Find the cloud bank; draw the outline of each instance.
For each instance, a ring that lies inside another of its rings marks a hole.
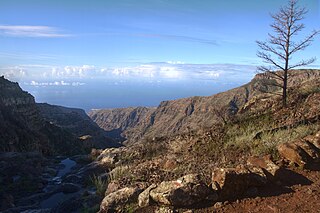
[[[255,66],[234,64],[188,64],[178,61],[172,61],[168,62],[163,62],[143,64],[135,66],[117,67],[98,67],[93,65],[69,66],[30,65],[23,65],[4,68],[0,68],[0,75],[3,75],[11,80],[29,82],[28,85],[37,86],[80,86],[84,84],[80,83],[89,80],[113,80],[145,80],[149,81],[174,80],[192,80],[196,79],[205,80],[240,79],[251,78],[255,72],[256,68]]]

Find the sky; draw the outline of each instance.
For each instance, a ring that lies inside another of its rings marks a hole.
[[[270,29],[270,13],[278,12],[279,7],[286,4],[286,0],[176,0],[0,0],[0,73],[11,80],[19,82],[22,88],[32,93],[38,102],[46,102],[89,109],[95,108],[123,107],[140,105],[155,106],[162,100],[172,99],[196,95],[208,95],[238,86],[249,81],[255,75],[256,67],[262,63],[256,56],[257,49],[256,40],[265,40]],[[300,0],[300,4],[309,10],[304,22],[306,26],[305,32],[320,28],[320,0]],[[303,54],[304,58],[319,56],[320,39],[318,37],[313,44]],[[312,67],[319,67],[319,60]],[[95,96],[95,101],[87,100]]]

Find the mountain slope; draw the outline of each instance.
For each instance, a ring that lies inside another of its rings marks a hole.
[[[52,105],[45,103],[38,103],[37,106],[41,114],[45,120],[72,133],[74,135],[79,138],[89,138],[93,142],[92,146],[96,148],[118,147],[120,145],[115,142],[110,138],[108,138],[106,132],[90,119],[90,117],[86,114],[84,110],[75,108],[69,108],[61,106]]]
[[[101,134],[100,140],[102,140],[104,136],[101,129],[87,119],[90,119],[82,112],[76,110],[75,116],[77,120],[77,126],[73,129],[63,124],[63,118],[56,123],[44,118],[43,114],[49,115],[53,115],[62,109],[68,111],[67,109],[57,107],[55,108],[48,105],[42,105],[42,107],[47,113],[41,113],[39,106],[35,102],[34,97],[30,94],[22,90],[18,84],[8,81],[4,77],[0,77],[0,152],[10,152],[14,151],[18,152],[33,151],[37,151],[47,155],[64,154],[75,154],[83,152],[85,148],[90,148],[87,146],[94,146],[95,138],[87,143],[78,138],[82,131],[90,133],[96,132],[97,136]],[[118,145],[113,143],[107,145],[105,141],[98,148],[103,148]],[[64,121],[74,122],[69,115]],[[91,128],[91,132],[87,131]],[[51,109],[54,111],[50,113]]]
[[[213,126],[218,123],[223,122],[231,117],[244,107],[248,105],[254,98],[266,96],[268,95],[261,91],[276,92],[277,88],[265,85],[265,81],[273,81],[263,74],[257,74],[251,82],[247,84],[237,88],[208,97],[193,97],[169,101],[164,101],[154,110],[150,110],[134,122],[131,116],[122,116],[123,114],[127,115],[133,108],[125,109],[105,110],[93,111],[89,113],[90,117],[102,128],[106,128],[110,131],[120,128],[123,133],[129,141],[127,142],[135,141],[143,137],[160,137],[181,134]],[[289,87],[313,79],[319,78],[320,74],[320,70],[297,70],[290,73],[292,75],[288,83]],[[123,123],[132,123],[135,125],[123,125]],[[124,119],[109,119],[120,117]]]

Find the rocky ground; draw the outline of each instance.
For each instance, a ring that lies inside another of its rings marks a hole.
[[[245,198],[234,201],[221,203],[216,203],[214,206],[195,210],[194,212],[204,213],[205,212],[264,212],[268,213],[283,212],[315,212],[313,213],[320,212],[319,196],[320,196],[320,171],[306,171],[297,169],[287,170],[287,172],[282,176],[283,184],[281,185],[268,185],[260,189],[253,198]]]

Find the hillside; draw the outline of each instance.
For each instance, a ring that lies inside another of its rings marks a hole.
[[[109,136],[117,140],[122,141],[129,137],[126,133],[127,130],[135,128],[139,124],[143,123],[143,122],[148,120],[152,114],[156,109],[154,108],[140,107],[123,108],[109,109],[93,110],[88,113],[91,119],[107,132]]]
[[[97,124],[93,122],[90,118],[85,112],[84,110],[75,108],[69,108],[61,106],[52,105],[44,103],[38,103],[37,106],[41,114],[46,121],[50,122],[55,125],[70,132],[77,137],[83,140],[86,138],[92,143],[91,147],[103,149],[109,147],[117,147],[120,145],[115,142],[110,138],[107,137],[107,132],[100,128]]]
[[[113,147],[118,145],[103,135],[103,131],[88,118],[83,111],[48,105],[37,105],[32,95],[22,90],[18,84],[9,81],[2,77],[0,79],[0,151],[5,152],[17,152],[38,151],[45,155],[70,154],[82,153],[86,149],[97,146],[99,148]],[[88,143],[78,138],[86,134],[93,134],[95,138],[91,139]],[[69,126],[70,122],[76,121],[76,125]],[[95,139],[99,137],[99,142],[95,145]]]
[[[218,123],[222,123],[226,120],[238,113],[238,111],[251,102],[259,96],[266,96],[271,95],[264,92],[274,92],[277,88],[265,85],[265,81],[271,81],[262,74],[257,74],[252,81],[247,84],[237,88],[208,97],[193,97],[169,101],[163,101],[156,109],[136,108],[129,108],[109,110],[99,110],[91,111],[89,115],[100,127],[110,132],[115,131],[119,132],[127,138],[129,142],[133,142],[140,138],[147,137],[151,138],[155,137],[172,136],[198,130],[212,126]],[[291,73],[292,77],[290,78],[288,83],[290,88],[294,85],[303,84],[303,82],[319,78],[320,74],[320,70],[296,70]]]
[[[104,198],[100,205],[100,213],[116,211],[133,212],[235,212],[262,211],[317,212],[318,181],[320,165],[320,70],[299,70],[290,73],[288,107],[282,108],[281,97],[266,92],[278,93],[278,89],[264,86],[270,79],[266,76],[259,74],[249,83],[241,87],[209,97],[194,97],[172,101],[162,102],[156,110],[142,122],[138,122],[135,127],[128,128],[125,132],[128,136],[133,135],[128,146],[115,149],[102,150],[95,163],[108,166],[111,170],[107,173],[101,173],[100,177],[108,177]],[[301,202],[301,197],[308,197],[308,202],[315,205],[311,206]],[[138,136],[141,130],[145,134]]]

